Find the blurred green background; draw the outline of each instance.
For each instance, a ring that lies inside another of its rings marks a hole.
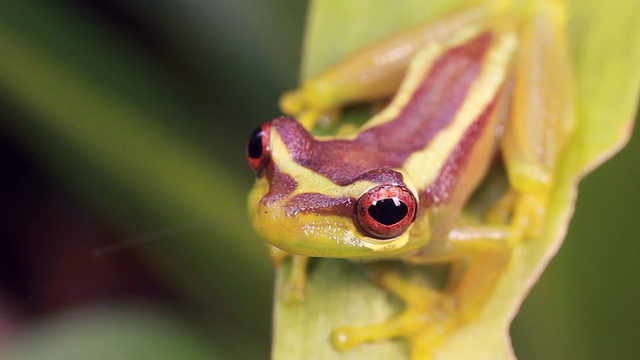
[[[254,127],[278,115],[277,96],[296,84],[306,4],[292,0],[246,1],[28,0],[0,3],[0,156],[2,167],[0,238],[0,354],[1,359],[134,358],[269,358],[272,272],[264,243],[253,234],[245,214],[245,199],[254,177],[244,160],[244,141]],[[640,289],[638,282],[640,183],[634,175],[640,173],[640,142],[633,138],[629,146],[582,182],[576,213],[564,245],[528,298],[512,329],[514,347],[520,359],[576,359],[631,358],[640,353]],[[113,242],[133,245],[110,252]]]

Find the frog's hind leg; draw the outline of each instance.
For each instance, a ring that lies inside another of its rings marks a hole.
[[[371,271],[373,280],[379,285],[402,299],[406,305],[406,310],[400,314],[382,323],[361,327],[342,327],[335,330],[333,334],[334,345],[340,350],[345,351],[365,342],[380,341],[398,337],[402,337],[409,333],[415,333],[424,327],[426,319],[421,315],[427,313],[440,296],[440,292],[413,284],[400,277],[396,272],[390,270],[385,265],[373,264]]]
[[[569,140],[574,134],[576,119],[574,107],[574,82],[572,78],[570,49],[567,35],[565,3],[559,1],[538,1],[530,3],[522,15],[522,25],[519,31],[519,46],[517,51],[509,119],[506,123],[500,146],[512,190],[492,209],[493,217],[505,219],[510,216],[513,228],[521,231],[523,240],[536,238],[542,235],[548,198],[556,176],[559,161]]]
[[[410,261],[428,264],[447,262],[453,264],[445,290],[431,289],[406,280],[395,272],[387,270],[377,270],[376,283],[402,299],[405,303],[405,309],[398,315],[382,323],[363,327],[343,327],[336,330],[333,335],[334,345],[341,350],[346,350],[364,342],[379,341],[394,338],[405,338],[410,341],[412,349],[412,359],[430,359],[440,344],[455,331],[480,315],[483,307],[505,269],[509,264],[512,251],[511,232],[505,227],[474,227],[454,229],[450,234],[449,246],[424,254],[415,255]]]

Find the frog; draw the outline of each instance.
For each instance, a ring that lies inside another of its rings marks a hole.
[[[401,261],[417,266],[449,263],[451,271],[444,289],[430,289],[410,282],[381,265],[373,271],[376,283],[406,302],[403,312],[383,323],[362,327],[342,327],[335,330],[332,338],[335,348],[346,351],[364,342],[403,337],[411,341],[413,359],[431,358],[438,345],[448,336],[478,316],[518,247],[540,233],[559,155],[574,129],[572,82],[562,3],[546,1],[533,2],[523,9],[501,5],[470,8],[388,38],[361,50],[323,73],[304,82],[299,89],[284,94],[280,104],[285,115],[265,123],[252,133],[247,144],[247,160],[258,178],[249,196],[249,214],[256,232],[273,246],[272,255],[278,263],[291,254],[294,262],[289,289],[294,299],[303,299],[308,258],[325,257],[376,262]],[[488,210],[484,222],[470,224],[463,220],[463,210],[497,161],[505,168],[510,186]],[[348,104],[377,101],[392,96],[390,102],[361,126],[329,136],[315,136],[311,133],[326,117],[337,117]]]

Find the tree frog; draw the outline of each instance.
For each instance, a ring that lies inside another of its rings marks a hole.
[[[405,336],[411,341],[413,358],[429,358],[442,340],[477,316],[518,246],[524,241],[535,238],[541,229],[549,189],[553,183],[557,159],[573,128],[572,84],[562,3],[549,0],[539,0],[520,7],[501,5],[471,8],[373,44],[321,74],[304,82],[300,88],[284,95],[280,104],[284,112],[299,118],[279,117],[259,127],[249,138],[246,154],[258,178],[249,198],[249,213],[256,231],[278,250],[274,254],[292,254],[298,269],[291,282],[301,288],[307,256],[378,260],[399,259],[420,266],[439,263],[451,263],[450,279],[443,290],[423,288],[383,269],[377,272],[376,282],[406,302],[403,313],[381,324],[358,328],[348,327],[337,329],[333,335],[334,346],[344,351],[361,343]],[[461,212],[491,166],[505,167],[511,188],[488,210],[486,221],[476,225],[461,221]],[[313,136],[310,132],[324,115],[334,116],[346,105],[393,96],[389,104],[358,129],[333,136]]]

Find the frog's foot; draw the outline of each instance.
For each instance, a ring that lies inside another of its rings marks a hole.
[[[543,230],[547,199],[547,193],[535,193],[519,192],[511,188],[490,208],[487,214],[487,223],[494,225],[503,224],[510,224],[511,231],[513,235],[512,238],[516,242],[521,240],[535,238],[539,236]]]
[[[416,255],[415,262],[422,260],[423,264],[448,262],[452,264],[445,290],[434,290],[402,278],[394,272],[377,270],[375,280],[379,285],[405,301],[405,309],[397,316],[379,324],[362,327],[345,327],[337,329],[332,336],[336,349],[346,350],[364,342],[378,341],[401,337],[410,340],[413,359],[430,359],[440,344],[454,332],[480,316],[487,301],[491,296],[499,279],[509,265],[513,248],[512,234],[509,227],[456,227],[449,235],[448,246],[440,248],[432,248],[430,252]]]
[[[303,89],[299,89],[284,93],[281,97],[279,103],[279,107],[284,114],[295,117],[297,121],[301,123],[307,130],[312,131],[317,125],[328,126],[336,121],[340,117],[341,111],[337,108],[324,108],[313,104]]]
[[[513,211],[516,201],[517,197],[517,193],[514,189],[510,188],[507,192],[502,195],[489,209],[485,217],[488,224],[495,225],[502,225],[506,224],[509,220]]]
[[[442,292],[430,289],[411,283],[400,277],[396,273],[387,271],[383,273],[378,273],[375,280],[378,284],[401,298],[406,304],[405,310],[400,314],[382,323],[360,327],[343,327],[336,329],[332,335],[334,346],[341,351],[345,351],[365,342],[381,341],[396,338],[407,338],[412,344],[413,359],[429,359],[438,345],[452,332],[459,326],[460,320],[456,313],[453,298],[443,294]]]
[[[511,222],[511,226],[513,230],[520,229],[522,239],[531,239],[540,236],[544,227],[544,219],[546,211],[547,199],[547,194],[521,193],[519,196],[514,208],[513,216]]]

